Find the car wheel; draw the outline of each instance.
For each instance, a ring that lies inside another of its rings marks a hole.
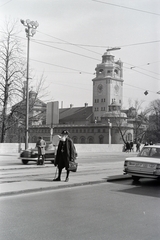
[[[28,164],[28,160],[22,159],[22,163],[24,164]]]
[[[132,176],[132,179],[137,182],[138,180],[139,182],[140,177],[136,176]]]

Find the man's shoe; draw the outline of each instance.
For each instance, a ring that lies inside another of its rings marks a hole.
[[[65,182],[68,182],[69,180],[69,178],[67,178],[66,177]]]
[[[53,179],[53,181],[61,181],[61,179],[59,178],[55,178],[57,179]]]

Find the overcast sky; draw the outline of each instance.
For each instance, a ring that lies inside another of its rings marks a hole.
[[[39,25],[35,36],[32,38],[30,46],[30,65],[35,82],[44,72],[45,80],[45,85],[48,86],[49,97],[47,99],[59,102],[61,107],[63,101],[63,107],[69,107],[71,103],[76,107],[83,106],[85,102],[92,106],[92,80],[95,76],[95,68],[97,64],[101,63],[102,56],[108,47],[121,47],[121,50],[112,52],[116,60],[120,59],[124,64],[124,80],[123,103],[124,108],[128,107],[128,101],[130,98],[134,104],[134,100],[144,101],[144,106],[146,106],[152,101],[160,97],[157,93],[160,89],[160,0],[73,0],[0,0],[0,28],[4,25],[5,19],[17,20],[19,23],[20,35],[24,49],[24,53],[26,54],[27,41],[25,37],[24,26],[20,23],[20,19],[28,19],[38,21]],[[148,96],[144,95],[144,90],[148,90]]]

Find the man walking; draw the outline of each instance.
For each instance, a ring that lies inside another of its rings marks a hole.
[[[46,144],[45,139],[44,141],[42,137],[39,137],[38,142],[37,140],[36,146],[38,149],[38,158],[37,165],[43,165],[45,160],[45,150]]]
[[[55,162],[55,166],[59,167],[58,168],[58,176],[55,180],[54,178],[53,181],[61,181],[61,177],[62,169],[65,168],[66,170],[66,177],[65,182],[68,182],[69,180],[69,175],[70,171],[68,170],[69,166],[69,161],[74,161],[75,159],[75,148],[73,142],[71,138],[69,138],[69,134],[67,130],[63,130],[61,134],[61,138],[58,147]]]

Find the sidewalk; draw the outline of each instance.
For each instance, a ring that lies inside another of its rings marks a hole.
[[[105,168],[100,164],[96,166],[95,166],[91,169],[88,167],[79,166],[78,172],[76,173],[71,173],[70,176],[69,182],[64,182],[65,176],[64,172],[62,175],[62,181],[60,182],[54,182],[53,179],[53,172],[51,176],[50,172],[46,177],[39,175],[38,179],[35,179],[19,181],[8,182],[0,184],[0,197],[3,196],[7,196],[17,194],[40,192],[50,190],[56,190],[66,188],[89,185],[94,184],[105,183],[108,181],[120,180],[128,178],[128,176],[124,175],[123,174],[122,163],[119,163],[119,165],[109,163]]]

